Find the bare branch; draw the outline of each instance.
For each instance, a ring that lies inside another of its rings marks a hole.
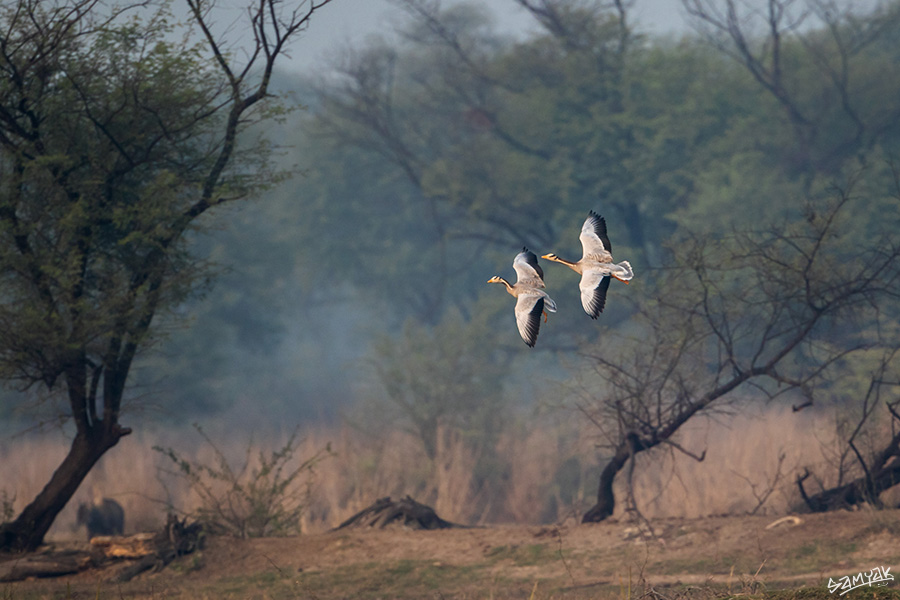
[[[689,451],[670,439],[667,439],[662,442],[671,446],[683,454],[691,458],[697,462],[704,462],[706,455],[706,448],[698,455]]]
[[[592,415],[617,453],[626,436],[640,431],[638,452],[662,444],[677,446],[671,439],[680,428],[696,415],[726,404],[737,390],[759,390],[768,400],[798,389],[811,402],[817,385],[825,384],[856,356],[880,349],[885,351],[882,371],[874,373],[858,430],[879,403],[875,381],[883,380],[883,368],[900,349],[900,344],[880,334],[880,323],[888,318],[881,309],[898,293],[900,260],[894,233],[884,232],[891,240],[875,239],[860,245],[844,245],[840,231],[858,199],[852,197],[853,178],[843,191],[836,187],[836,200],[818,207],[814,217],[787,227],[733,234],[716,243],[698,236],[679,241],[676,267],[666,271],[650,303],[632,320],[641,333],[632,340],[605,341],[602,353],[588,353],[599,376],[607,383],[608,397],[598,398]],[[590,517],[609,513],[610,490],[602,490]],[[875,473],[855,446],[850,446],[871,481],[887,481],[882,472]],[[853,257],[866,256],[852,262],[854,269],[843,272],[840,256],[852,247]],[[854,329],[838,342],[826,332],[837,325]],[[604,486],[611,482],[608,472],[601,480]],[[891,445],[884,461],[897,449]]]

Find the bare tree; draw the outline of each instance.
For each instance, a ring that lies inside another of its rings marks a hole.
[[[289,42],[304,30],[313,13],[331,0],[306,0],[289,6],[277,0],[257,0],[246,7],[246,51],[227,46],[214,33],[215,3],[207,0],[187,0],[191,22],[202,42],[173,44],[164,4],[143,3],[110,10],[99,0],[15,0],[0,7],[0,343],[0,378],[24,387],[41,386],[65,396],[75,433],[68,453],[48,483],[15,520],[0,527],[0,549],[34,550],[96,461],[132,430],[119,422],[129,372],[137,353],[153,339],[155,315],[176,305],[207,276],[204,263],[188,254],[186,234],[202,225],[201,216],[217,206],[245,198],[275,178],[265,140],[239,147],[238,139],[251,123],[271,116],[270,77]],[[125,19],[136,6],[152,9],[142,20]]]
[[[851,355],[900,346],[884,327],[896,318],[895,302],[900,295],[900,238],[895,211],[882,223],[865,222],[867,200],[854,197],[850,188],[836,191],[834,200],[809,202],[803,215],[794,222],[720,236],[688,237],[673,248],[672,266],[662,272],[648,302],[639,307],[634,328],[626,334],[609,334],[601,348],[586,354],[602,383],[601,392],[580,408],[597,426],[610,457],[601,473],[597,503],[583,516],[585,522],[600,521],[614,513],[613,483],[618,472],[637,454],[665,444],[702,460],[703,456],[678,446],[676,433],[695,415],[712,411],[755,393],[773,399],[789,392],[801,394],[810,400]],[[891,211],[900,210],[900,199],[893,199]]]

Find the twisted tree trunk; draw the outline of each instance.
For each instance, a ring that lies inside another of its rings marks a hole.
[[[615,498],[613,488],[614,481],[617,474],[627,463],[629,459],[633,459],[638,452],[649,448],[657,444],[644,444],[635,433],[628,433],[623,441],[617,447],[613,456],[602,470],[599,483],[597,503],[585,513],[581,523],[600,522],[613,515],[615,507]]]
[[[10,551],[26,552],[36,550],[40,545],[56,517],[73,496],[84,479],[103,454],[118,443],[120,439],[132,431],[127,428],[122,428],[115,422],[108,427],[101,421],[100,423],[77,433],[73,440],[68,453],[47,484],[42,490],[15,520],[0,527],[0,548]]]

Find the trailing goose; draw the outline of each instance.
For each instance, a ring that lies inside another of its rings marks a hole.
[[[543,272],[537,261],[537,256],[525,247],[513,260],[513,266],[517,276],[516,284],[511,284],[502,277],[494,276],[486,283],[502,283],[510,294],[517,298],[515,313],[518,330],[524,342],[530,347],[534,347],[539,331],[541,317],[543,313],[545,323],[548,315],[545,311],[556,312],[557,308],[556,304],[544,290]]]

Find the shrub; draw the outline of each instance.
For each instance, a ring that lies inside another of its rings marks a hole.
[[[316,465],[332,454],[330,443],[307,459],[297,457],[297,431],[293,433],[281,448],[267,454],[260,450],[254,465],[252,459],[254,455],[252,440],[248,445],[243,462],[237,469],[233,467],[220,449],[198,425],[193,425],[214,453],[214,464],[210,465],[186,459],[171,448],[152,447],[177,465],[176,474],[184,478],[200,500],[200,506],[193,512],[185,513],[204,525],[208,533],[236,536],[240,538],[293,535],[301,532],[300,518],[307,506],[314,482]]]

